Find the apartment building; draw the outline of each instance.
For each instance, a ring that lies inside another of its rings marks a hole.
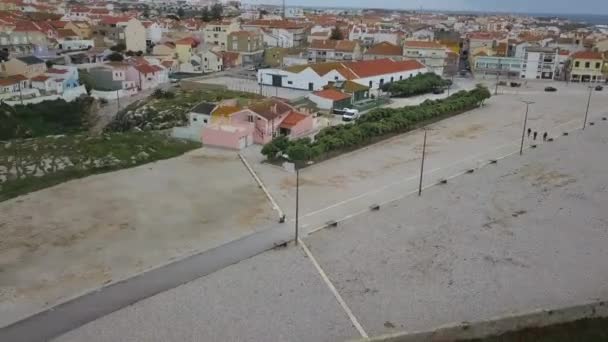
[[[204,39],[207,44],[218,46],[224,50],[226,50],[228,45],[228,35],[231,33],[239,30],[239,26],[237,22],[233,22],[225,20],[221,21],[217,21],[208,23],[203,30]]]
[[[403,56],[409,59],[414,59],[427,66],[429,70],[434,72],[439,75],[443,75],[446,64],[447,53],[448,49],[444,46],[438,43],[431,41],[404,41]]]

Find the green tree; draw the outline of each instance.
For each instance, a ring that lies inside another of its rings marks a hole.
[[[343,40],[344,38],[343,32],[342,32],[340,28],[336,23],[336,26],[332,29],[330,37],[331,40]]]
[[[53,62],[49,60],[50,61],[46,61],[45,63],[47,68],[52,68],[54,64],[54,62]]]
[[[184,18],[185,14],[185,12],[183,8],[181,6],[177,11],[177,15],[180,19]]]
[[[311,155],[311,149],[309,145],[303,144],[293,144],[287,148],[287,154],[290,160],[297,164],[301,164],[309,160]]]
[[[222,4],[218,3],[215,3],[211,8],[210,12],[212,20],[221,20],[223,16],[223,8]]]
[[[209,22],[211,19],[211,17],[209,9],[206,5],[202,10],[201,13],[201,20],[204,22]]]

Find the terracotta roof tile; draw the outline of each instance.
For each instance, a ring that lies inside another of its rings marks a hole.
[[[333,89],[325,89],[325,90],[313,92],[314,95],[327,99],[329,99],[335,101],[339,101],[351,98],[351,95],[343,93],[340,91]]]
[[[283,121],[281,122],[280,127],[285,128],[291,128],[297,125],[298,123],[307,118],[307,115],[295,111],[291,111]]]
[[[602,54],[598,52],[590,51],[580,51],[571,55],[572,58],[577,59],[595,59],[602,60],[603,58]]]
[[[403,51],[401,47],[387,42],[383,42],[376,44],[371,47],[367,50],[365,54],[368,55],[395,56],[399,56],[403,55]]]
[[[443,49],[446,47],[436,42],[428,41],[405,41],[404,44],[405,47],[414,48],[420,48],[439,49]]]

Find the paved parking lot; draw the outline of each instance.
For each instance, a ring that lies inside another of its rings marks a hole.
[[[453,179],[448,184],[429,188],[421,198],[413,196],[383,206],[380,211],[368,211],[340,223],[338,227],[323,230],[303,238],[311,253],[304,256],[303,249],[294,246],[267,252],[190,283],[142,301],[59,337],[54,341],[196,341],[205,340],[238,341],[341,341],[363,336],[431,328],[450,323],[476,320],[539,309],[553,309],[595,300],[608,299],[608,228],[608,178],[605,156],[608,122],[601,121],[584,132],[578,131],[519,156],[512,156],[476,171]]]
[[[99,286],[132,276],[142,271],[196,251],[207,250],[276,224],[276,213],[235,152],[199,149],[180,157],[115,172],[98,175],[76,180],[0,203],[0,278],[0,327]]]
[[[528,127],[542,135],[546,130],[551,137],[559,136],[564,132],[582,127],[587,98],[587,89],[580,85],[553,84],[559,89],[557,93],[545,93],[542,89],[548,84],[533,82],[515,94],[506,94],[492,97],[484,107],[429,125],[424,181],[425,186],[487,163],[491,159],[499,158],[519,151],[525,107],[521,100],[537,101],[530,108]],[[370,204],[379,203],[401,197],[418,189],[423,133],[420,129],[351,153],[308,167],[301,172],[300,205],[303,225],[307,230],[315,229],[328,221],[339,219],[360,211],[366,211]],[[293,218],[295,210],[295,176],[264,164],[254,162],[253,166],[289,217]],[[591,121],[608,115],[608,92],[594,92],[591,103],[589,117]],[[258,149],[244,151],[251,159],[258,155]],[[525,147],[541,142],[526,138]]]

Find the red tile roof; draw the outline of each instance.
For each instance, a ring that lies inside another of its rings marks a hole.
[[[162,61],[161,64],[162,65],[166,68],[170,68],[174,65],[174,61],[172,60],[164,60],[166,61]]]
[[[16,75],[5,78],[0,78],[0,86],[7,86],[16,84],[21,81],[27,80],[27,78],[25,76],[21,75]]]
[[[175,42],[176,45],[187,45],[194,46],[198,45],[198,41],[195,39],[191,37],[186,37]]]
[[[320,50],[333,50],[347,52],[353,52],[357,45],[357,42],[348,40],[317,40],[312,41],[310,48]]]
[[[415,60],[396,61],[386,58],[388,59],[369,60],[346,63],[353,72],[361,78],[393,73],[408,71],[425,68],[425,66],[419,62]]]
[[[99,21],[103,24],[110,25],[115,24],[113,25],[120,23],[127,22],[132,19],[130,18],[132,17],[120,17],[106,16],[101,19],[103,20]]]
[[[42,75],[38,75],[40,76],[36,76],[32,78],[31,77],[31,81],[38,82],[43,82],[49,79],[50,79],[50,77]]]
[[[403,55],[403,51],[401,47],[387,42],[383,42],[376,44],[371,47],[366,51],[365,55],[372,55],[393,56],[399,56]]]
[[[351,97],[351,95],[343,93],[337,90],[333,89],[325,89],[325,90],[313,92],[314,95],[327,99],[329,99],[335,101],[339,101],[347,99]]]
[[[572,58],[577,59],[596,59],[603,60],[603,57],[601,53],[593,51],[580,51],[571,55]]]
[[[142,63],[142,64],[135,65],[134,68],[141,73],[146,74],[148,74],[156,72],[157,70],[151,66],[152,65]]]
[[[283,128],[291,128],[297,125],[298,123],[307,118],[307,115],[295,111],[291,111],[285,119],[281,122],[280,127]]]

